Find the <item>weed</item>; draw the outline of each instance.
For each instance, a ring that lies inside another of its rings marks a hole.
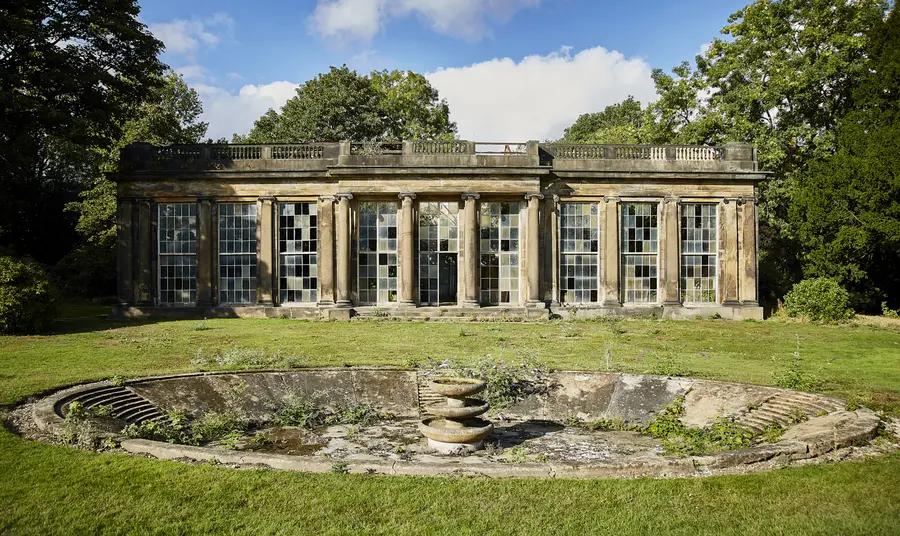
[[[228,433],[221,437],[219,447],[226,449],[235,450],[240,442],[244,436],[243,432],[239,431],[233,431]]]
[[[762,404],[758,401],[750,401],[746,403],[745,404],[745,410],[749,412],[749,411],[753,411],[759,409],[761,405]]]
[[[344,475],[350,473],[350,467],[347,461],[340,460],[335,462],[331,465],[330,472],[333,474],[337,474]]]
[[[202,367],[239,368],[297,368],[305,365],[309,361],[306,356],[283,355],[280,349],[267,354],[265,349],[255,349],[235,346],[227,350],[217,350],[211,354],[205,353],[202,347],[198,349],[195,357],[190,363],[195,366]]]
[[[233,411],[227,410],[223,412],[206,412],[192,424],[192,433],[204,441],[208,441],[219,440],[237,434],[238,438],[242,437],[249,424],[247,420],[240,415]]]
[[[213,328],[207,325],[207,319],[205,318],[199,322],[198,325],[193,328],[193,331],[205,331]]]
[[[146,439],[189,445],[197,445],[202,437],[194,431],[186,415],[182,411],[172,410],[167,413],[166,418],[155,421],[144,421],[139,424],[130,424],[123,429],[123,433],[126,437]]]
[[[809,420],[809,417],[807,413],[801,409],[796,407],[791,409],[789,417],[791,424],[798,424]]]
[[[777,423],[769,423],[763,430],[760,435],[761,440],[767,443],[774,443],[778,441],[785,432],[785,428],[781,425]]]
[[[370,425],[382,419],[382,417],[374,406],[368,404],[356,403],[339,404],[332,413],[326,417],[326,424],[348,424],[355,425],[359,427]]]
[[[323,425],[327,416],[325,409],[319,405],[320,395],[316,394],[307,397],[303,397],[292,393],[289,393],[283,397],[279,408],[275,410],[274,422],[283,426],[297,426],[305,428],[315,428]]]
[[[118,387],[122,387],[127,384],[127,380],[123,376],[117,375],[113,375],[109,380],[110,385]]]
[[[529,453],[528,449],[520,445],[507,450],[504,453],[506,463],[518,464],[527,462],[529,457]]]
[[[271,441],[268,436],[264,431],[258,431],[248,438],[247,439],[247,444],[248,448],[253,449],[262,447],[271,443]]]
[[[93,450],[97,449],[100,443],[97,429],[94,427],[93,423],[82,416],[74,416],[70,411],[65,420],[57,433],[58,440],[64,444],[77,448],[85,450]]]
[[[667,345],[661,352],[656,355],[654,361],[652,361],[647,373],[657,375],[671,377],[682,377],[690,375],[690,371],[680,364],[674,351]]]
[[[345,438],[351,440],[354,438],[360,433],[361,429],[360,425],[351,425],[347,427]]]
[[[792,354],[792,358],[788,366],[780,367],[772,373],[775,385],[779,387],[803,391],[812,391],[816,389],[819,383],[815,379],[805,372],[800,352],[800,339],[798,334],[796,345],[796,349]],[[773,357],[776,362],[778,361]]]
[[[109,417],[113,415],[113,408],[108,405],[99,404],[90,408],[89,413],[94,416],[99,417]]]
[[[900,318],[900,309],[889,309],[887,302],[882,302],[881,307],[883,316],[889,318],[893,318],[895,319]]]
[[[845,410],[848,411],[856,411],[862,407],[862,402],[858,396],[855,395],[848,398],[846,403]]]

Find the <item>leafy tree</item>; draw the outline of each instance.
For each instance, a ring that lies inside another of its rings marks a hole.
[[[373,72],[370,77],[361,75],[345,66],[335,67],[300,86],[296,96],[287,101],[279,112],[271,109],[256,121],[248,136],[235,136],[234,141],[256,143],[361,140],[406,139],[428,139],[452,137],[456,130],[455,123],[449,122],[449,109],[445,101],[439,101],[437,92],[423,76],[409,71]]]
[[[157,82],[164,66],[157,57],[163,44],[154,38],[138,18],[139,8],[136,0],[11,0],[0,4],[0,228],[3,232],[0,243],[47,262],[55,259],[66,248],[72,226],[62,212],[63,205],[81,189],[80,181],[89,167],[85,154],[75,155],[80,148],[104,147],[120,136],[120,129],[132,108]]]
[[[93,186],[79,194],[80,200],[68,203],[66,210],[79,215],[75,228],[83,240],[75,249],[61,260],[57,271],[67,293],[94,296],[112,294],[115,288],[116,192],[115,184],[103,177],[103,173],[117,171],[119,150],[128,144],[141,141],[158,145],[199,143],[206,133],[208,124],[199,120],[202,110],[202,104],[196,91],[188,86],[180,75],[170,71],[161,77],[160,84],[133,112],[133,118],[125,123],[122,129],[123,135],[108,148],[99,148],[93,152],[94,177]]]
[[[647,121],[647,113],[643,110],[640,102],[630,96],[622,102],[608,106],[601,112],[582,114],[573,125],[566,129],[563,137],[560,141],[570,143],[627,144],[645,143],[648,134],[645,128]]]
[[[799,222],[798,234],[804,246],[804,274],[808,277],[828,276],[836,279],[850,290],[856,307],[876,313],[882,300],[896,307],[900,302],[900,159],[900,18],[895,9],[885,22],[879,23],[871,30],[864,75],[857,81],[848,106],[852,109],[839,120],[836,130],[837,151],[810,165],[809,170],[800,177],[792,211],[793,219]]]

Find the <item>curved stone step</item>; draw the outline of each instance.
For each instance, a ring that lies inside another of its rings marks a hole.
[[[149,401],[125,386],[104,386],[81,393],[57,407],[57,413],[64,418],[69,406],[74,402],[79,402],[86,408],[93,408],[99,406],[108,406],[112,417],[123,420],[127,423],[138,423],[151,419],[157,420],[163,417],[162,412]]]
[[[123,418],[127,424],[138,424],[156,416],[162,417],[162,414],[154,407],[150,406],[134,412],[127,416],[124,415],[119,418]]]

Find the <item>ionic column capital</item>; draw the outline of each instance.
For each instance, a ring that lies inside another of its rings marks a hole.
[[[262,202],[267,202],[274,203],[277,201],[276,197],[272,196],[261,196],[257,198],[259,199],[258,200]]]
[[[620,197],[618,196],[604,196],[603,199],[605,203],[614,202],[618,203],[620,201]]]
[[[404,203],[408,202],[412,203],[412,200],[416,199],[416,194],[414,193],[400,193],[399,195],[398,193],[398,198]]]
[[[543,199],[544,195],[540,193],[527,193],[523,196],[527,201],[531,201],[532,199],[539,200]]]
[[[480,199],[480,194],[478,193],[472,193],[466,192],[468,193],[462,193],[461,196],[464,201],[471,200],[476,200]]]
[[[736,204],[742,204],[745,198],[741,197],[726,197],[724,198],[723,199],[723,203],[727,205],[733,202]]]
[[[319,202],[329,202],[333,203],[336,199],[337,198],[333,195],[323,195],[318,197]]]
[[[674,196],[666,196],[663,201],[665,204],[672,203],[676,204],[680,203],[681,199],[680,197]]]
[[[351,193],[338,193],[334,195],[334,198],[339,201],[345,200],[349,200],[348,201],[353,199],[353,194]]]
[[[558,204],[560,201],[560,196],[556,194],[553,194],[551,198],[554,204]]]

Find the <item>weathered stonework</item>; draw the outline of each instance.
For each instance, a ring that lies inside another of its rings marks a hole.
[[[457,140],[388,142],[375,146],[348,142],[286,145],[208,145],[156,147],[142,143],[123,149],[121,173],[110,175],[118,184],[119,209],[117,213],[120,314],[317,317],[346,319],[375,307],[379,314],[426,316],[439,309],[443,318],[496,313],[527,317],[564,313],[573,316],[655,314],[673,318],[718,314],[727,318],[762,318],[757,295],[757,184],[769,175],[758,169],[754,147],[735,143],[721,147],[582,145],[525,143],[495,144]],[[219,222],[217,207],[222,203],[255,204],[255,302],[224,303],[220,296],[222,267]],[[700,302],[684,298],[683,209],[700,204],[715,207],[715,227],[708,278],[712,282]],[[562,243],[576,231],[561,229],[565,208],[577,203],[590,203],[599,223],[590,250],[578,250],[596,273],[579,299],[572,300],[572,276],[564,272]],[[191,224],[191,271],[161,272],[159,209],[174,204],[196,204],[196,222]],[[292,253],[278,249],[294,235],[282,233],[280,208],[286,203],[312,204],[316,223],[306,241],[315,250],[294,252],[306,256],[300,265],[279,264]],[[623,242],[633,230],[623,227],[624,210],[636,203],[652,206],[652,250],[645,251],[652,267],[624,265]],[[360,248],[360,206],[396,206],[389,222],[380,212],[371,232],[385,233],[371,240],[372,277],[365,279]],[[433,258],[426,255],[422,203],[449,207],[450,235],[437,238]],[[279,303],[282,280],[306,278],[308,302]],[[159,288],[164,284],[178,292],[190,284],[195,291],[180,302],[165,301]],[[645,299],[635,300],[626,285],[644,285]],[[488,204],[508,212],[484,221]]]

